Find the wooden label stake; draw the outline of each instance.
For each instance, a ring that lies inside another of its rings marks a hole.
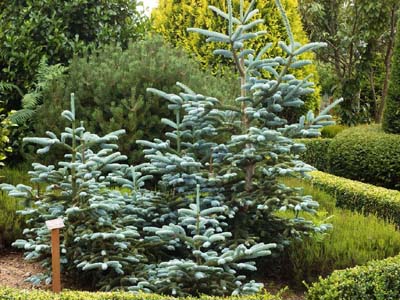
[[[55,219],[53,220],[46,221],[46,225],[51,232],[51,239],[52,261],[52,287],[54,293],[61,293],[61,285],[60,262],[60,228],[64,228],[64,224],[62,219]]]

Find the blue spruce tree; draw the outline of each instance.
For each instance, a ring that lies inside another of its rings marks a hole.
[[[211,10],[227,22],[227,34],[193,28],[188,31],[207,36],[208,42],[217,42],[225,46],[214,53],[232,59],[241,80],[241,93],[236,100],[237,105],[228,106],[211,97],[198,94],[182,83],[176,83],[181,90],[180,94],[168,94],[154,88],[148,91],[164,99],[176,118],[161,120],[171,129],[164,137],[150,141],[137,141],[143,148],[147,162],[137,166],[130,166],[124,163],[126,157],[117,151],[116,141],[123,131],[117,131],[102,137],[88,132],[76,122],[73,96],[71,100],[71,110],[61,114],[72,124],[58,137],[49,131],[46,138],[27,138],[26,141],[40,145],[39,153],[47,153],[55,144],[66,149],[65,160],[49,166],[34,163],[30,174],[35,188],[23,185],[1,185],[4,190],[30,204],[22,213],[28,216],[28,228],[24,230],[25,239],[16,241],[15,246],[25,249],[27,259],[38,260],[50,271],[50,243],[45,221],[59,217],[64,219],[66,225],[62,237],[62,261],[64,272],[77,282],[104,290],[120,289],[177,295],[196,295],[204,293],[215,295],[250,294],[258,292],[263,285],[244,276],[256,271],[257,261],[282,249],[294,238],[324,230],[326,225],[317,226],[305,218],[303,212],[314,213],[319,204],[310,197],[301,195],[298,189],[289,187],[279,182],[281,176],[304,177],[312,168],[298,159],[298,154],[305,150],[305,146],[296,142],[295,137],[317,137],[322,127],[333,123],[326,110],[315,116],[311,111],[294,124],[289,124],[282,116],[284,108],[304,105],[299,96],[311,93],[313,84],[309,82],[310,76],[303,80],[297,80],[290,72],[312,62],[298,58],[302,53],[323,47],[323,43],[312,43],[302,46],[294,41],[287,18],[279,1],[276,2],[288,31],[289,43],[279,42],[286,57],[269,58],[264,55],[271,45],[267,45],[258,53],[247,47],[247,42],[265,33],[255,29],[264,20],[256,19],[255,0],[246,5],[241,0],[239,12],[234,14],[231,1],[227,0],[228,13],[210,5]],[[154,190],[146,189],[145,181],[150,179],[157,184]],[[277,212],[285,210],[292,211],[292,217],[284,217]],[[33,281],[37,282],[44,278],[33,277]],[[46,273],[44,279],[51,280]]]

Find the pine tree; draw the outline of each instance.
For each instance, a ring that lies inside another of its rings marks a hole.
[[[391,74],[388,93],[387,101],[383,117],[382,126],[385,131],[389,133],[395,133],[400,134],[400,86],[399,88],[400,82],[400,20],[397,25],[397,33],[392,62],[393,68]]]

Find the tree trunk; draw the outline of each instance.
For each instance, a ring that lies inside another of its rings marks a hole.
[[[375,114],[375,122],[380,123],[382,119],[383,112],[388,92],[389,83],[391,70],[391,61],[393,54],[393,50],[395,37],[397,20],[397,16],[396,12],[398,8],[398,6],[396,3],[392,8],[390,21],[391,19],[389,39],[386,50],[385,61],[385,78],[383,87],[382,92],[381,100],[378,108]]]

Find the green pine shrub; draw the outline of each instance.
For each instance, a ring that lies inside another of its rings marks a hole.
[[[300,158],[305,162],[311,165],[317,169],[321,171],[325,171],[325,172],[329,170],[329,159],[327,154],[331,143],[333,139],[327,138],[320,138],[316,139],[301,139],[296,141],[302,143],[306,146],[306,150],[300,154]]]
[[[325,191],[330,194],[335,196],[336,200],[336,205],[341,208],[357,211],[361,213],[376,215],[385,220],[393,221],[395,224],[400,225],[400,191],[388,189],[344,178],[318,171],[311,172],[312,177],[311,181],[313,185]]]
[[[364,266],[360,266],[343,270],[337,270],[331,275],[324,279],[322,278],[309,287],[306,297],[307,300],[354,300],[377,299],[382,300],[393,299],[400,299],[400,255],[389,259],[373,261]]]
[[[0,42],[2,46],[0,50],[0,82],[12,83],[19,87],[19,91],[13,89],[0,93],[0,100],[7,101],[8,108],[20,109],[21,99],[20,91],[24,94],[33,88],[34,80],[38,67],[43,56],[47,57],[49,64],[53,65],[59,63],[66,65],[74,54],[82,54],[90,48],[95,48],[108,43],[119,43],[125,48],[130,39],[137,39],[144,35],[147,27],[147,21],[137,10],[136,1],[124,0],[94,1],[81,0],[67,1],[43,0],[39,1],[10,1],[0,7]]]
[[[400,134],[400,20],[397,25],[397,31],[395,44],[393,52],[392,64],[392,68],[390,78],[388,93],[386,101],[385,106],[382,122],[382,127],[386,132],[391,133]]]
[[[126,130],[127,134],[119,143],[121,152],[127,154],[130,162],[139,162],[143,160],[142,148],[134,142],[139,139],[146,139],[151,140],[164,132],[167,128],[160,120],[171,115],[167,107],[167,103],[156,96],[146,92],[147,88],[152,87],[165,90],[167,92],[178,92],[175,84],[178,80],[189,85],[199,87],[198,93],[207,93],[223,101],[233,98],[238,91],[238,82],[233,75],[227,72],[223,77],[209,75],[200,70],[200,65],[180,49],[176,49],[164,43],[160,37],[155,37],[142,41],[131,43],[126,51],[114,46],[106,47],[95,54],[79,59],[74,59],[71,64],[67,75],[55,81],[47,89],[42,92],[43,103],[34,120],[35,135],[42,135],[48,130],[59,133],[66,124],[59,122],[59,114],[68,107],[70,93],[75,92],[78,117],[85,121],[85,127],[92,132],[103,134],[121,128]]]
[[[345,130],[336,136],[332,141],[329,147],[328,155],[329,163],[329,172],[335,175],[393,189],[400,189],[400,135],[391,134],[387,134],[382,131],[378,125],[373,125],[369,126],[361,126],[352,128]]]
[[[125,292],[111,292],[107,293],[103,292],[94,292],[72,291],[64,290],[57,296],[53,293],[49,291],[39,290],[26,290],[4,287],[0,287],[0,299],[18,300],[98,300],[283,300],[279,295],[272,295],[266,292],[261,293],[256,295],[248,296],[217,297],[203,295],[197,298],[193,297],[175,297],[153,294],[145,294],[141,293],[137,294]]]
[[[283,260],[285,264],[283,271],[285,278],[298,285],[301,286],[303,281],[309,283],[317,280],[319,276],[325,277],[330,274],[335,270],[362,265],[372,260],[381,259],[397,255],[400,251],[400,234],[397,230],[396,226],[381,219],[373,215],[367,216],[357,212],[353,212],[335,207],[335,197],[324,192],[304,181],[294,180],[284,180],[284,182],[291,186],[299,186],[303,187],[305,195],[312,195],[314,199],[318,199],[321,208],[317,215],[321,222],[328,222],[332,224],[333,229],[323,234],[318,233],[301,241],[294,241],[288,249]]]
[[[324,138],[333,138],[338,134],[349,127],[342,125],[337,124],[335,125],[325,126],[321,131],[321,136]]]

